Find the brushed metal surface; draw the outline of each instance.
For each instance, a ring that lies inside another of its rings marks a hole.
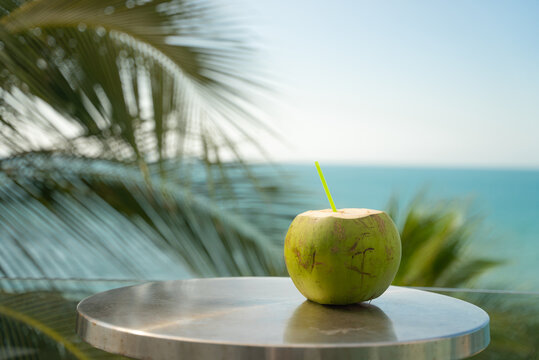
[[[367,304],[344,306],[325,306],[307,301],[297,290],[289,278],[248,277],[183,280],[151,283],[116,289],[94,295],[78,303],[76,332],[87,342],[105,351],[141,359],[356,359],[456,359],[468,357],[486,348],[489,342],[489,317],[483,310],[469,303],[450,297],[424,291],[392,286],[380,297]]]

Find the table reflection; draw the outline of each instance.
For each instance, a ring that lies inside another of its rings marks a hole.
[[[362,343],[392,341],[397,340],[391,319],[377,306],[366,303],[340,306],[321,305],[307,300],[298,306],[287,323],[284,335],[284,343],[291,343]]]

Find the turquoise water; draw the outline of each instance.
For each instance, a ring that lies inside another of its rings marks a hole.
[[[478,213],[484,216],[483,228],[480,234],[470,245],[470,251],[489,257],[506,260],[507,264],[493,270],[482,277],[478,285],[485,287],[526,290],[539,290],[539,177],[539,170],[491,170],[371,167],[322,165],[324,173],[337,208],[360,207],[378,209],[384,209],[390,197],[396,194],[403,206],[421,190],[426,190],[428,200],[454,199],[471,204],[471,213]],[[297,183],[313,194],[308,200],[307,209],[329,207],[314,165],[283,165],[284,169],[296,174]]]

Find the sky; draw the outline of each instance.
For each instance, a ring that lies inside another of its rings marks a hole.
[[[267,120],[283,139],[278,141],[261,133],[257,135],[274,160],[289,162],[320,162],[374,165],[539,168],[539,1],[374,1],[238,0],[259,51],[259,64],[265,77],[274,85],[276,101],[271,104]]]

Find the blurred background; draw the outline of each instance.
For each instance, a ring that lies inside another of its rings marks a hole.
[[[539,104],[535,99],[539,91],[539,4],[532,2],[475,1],[431,2],[305,1],[137,0],[0,0],[0,359],[74,359],[114,357],[85,345],[74,333],[75,306],[82,298],[99,291],[154,280],[225,276],[287,276],[282,254],[283,239],[294,216],[302,211],[329,207],[312,162],[320,161],[337,207],[360,207],[387,210],[400,228],[404,257],[394,284],[424,288],[467,300],[484,308],[491,317],[492,344],[477,359],[539,359],[539,283],[537,259],[539,255]]]

